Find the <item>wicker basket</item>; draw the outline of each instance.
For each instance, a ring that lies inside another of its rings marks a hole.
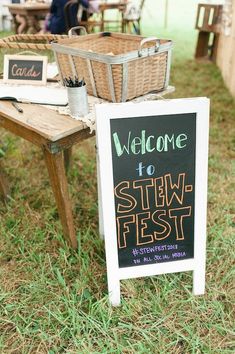
[[[72,77],[77,76],[86,80],[88,94],[98,97],[114,102],[123,102],[148,93],[154,91],[159,91],[163,90],[168,86],[170,70],[172,41],[168,40],[158,40],[155,38],[145,38],[140,36],[117,33],[103,32],[105,33],[92,34],[80,36],[75,36],[65,39],[59,39],[57,43],[51,43],[53,48],[62,81],[66,77]]]
[[[37,54],[44,55],[48,57],[49,62],[54,61],[54,54],[52,50],[51,42],[61,39],[68,38],[68,35],[37,34],[21,34],[17,35],[11,35],[6,37],[0,38],[0,46],[2,54],[32,54],[32,53]],[[56,77],[52,79],[48,79],[48,81],[55,81],[60,79]],[[0,74],[0,80],[3,76],[2,72]],[[0,71],[2,70],[2,66],[0,62]]]
[[[69,37],[66,35],[58,35],[44,34],[40,35],[36,34],[22,34],[20,35],[13,35],[1,38],[0,41],[0,48],[13,49],[39,50],[50,50],[52,49],[51,44],[52,41],[56,41],[60,39],[67,38]]]

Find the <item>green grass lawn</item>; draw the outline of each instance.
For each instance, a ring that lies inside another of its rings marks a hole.
[[[218,69],[214,64],[193,61],[196,33],[193,29],[185,31],[173,27],[166,30],[160,25],[156,30],[161,36],[173,38],[175,43],[171,78],[170,82],[177,89],[171,97],[188,97],[207,96],[211,102],[209,171],[207,263],[205,296],[196,297],[192,295],[192,272],[157,276],[125,281],[121,281],[122,307],[112,308],[108,302],[104,245],[98,234],[97,197],[94,137],[74,149],[73,162],[69,177],[69,183],[79,244],[79,251],[71,251],[64,243],[60,224],[41,151],[38,148],[0,129],[0,151],[1,161],[8,176],[13,197],[7,206],[0,204],[0,354],[15,353],[19,354],[44,353],[54,354],[61,353],[73,354],[82,353],[176,353],[180,354],[193,353],[219,353],[223,354],[234,353],[234,241],[235,215],[234,192],[235,151],[234,126],[235,102],[225,87]],[[145,34],[156,34],[155,29],[151,32],[147,24],[144,28]]]

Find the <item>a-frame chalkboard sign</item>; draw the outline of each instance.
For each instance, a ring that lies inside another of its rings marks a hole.
[[[205,290],[206,230],[208,153],[209,117],[209,100],[205,98],[192,98],[154,101],[138,103],[104,104],[96,106],[97,139],[100,200],[101,230],[105,238],[108,285],[110,300],[113,305],[120,305],[120,280],[160,274],[187,271],[193,271],[193,291],[195,295],[203,294]]]

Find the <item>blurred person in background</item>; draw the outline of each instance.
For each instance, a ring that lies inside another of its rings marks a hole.
[[[19,15],[18,13],[15,17],[15,21],[18,23],[17,30],[17,34],[20,34],[24,33],[24,32],[26,28],[27,22],[24,16]],[[26,0],[11,0],[11,3],[14,4],[22,4],[26,2]]]
[[[46,31],[48,31],[53,34],[62,34],[66,33],[66,26],[64,12],[64,7],[68,0],[52,0],[50,11],[50,13],[47,17],[45,27]],[[78,6],[74,8],[74,12],[72,15],[74,16],[74,20],[71,22],[74,22],[74,26],[76,26],[78,21],[77,16],[79,4],[83,7],[85,11],[83,11],[81,20],[87,20],[87,11],[88,9],[89,13],[96,12],[98,11],[98,2],[96,1],[82,0],[78,0]]]

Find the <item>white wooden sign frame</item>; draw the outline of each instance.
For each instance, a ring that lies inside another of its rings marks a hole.
[[[8,83],[18,84],[39,85],[46,85],[47,77],[47,67],[48,59],[46,56],[30,55],[4,55],[4,67],[3,78],[3,82]],[[37,61],[42,62],[42,79],[40,80],[36,80],[30,79],[32,80],[18,79],[13,79],[9,78],[9,63],[11,60],[15,60],[30,61],[35,62]]]
[[[137,103],[108,104],[96,105],[96,111],[98,162],[99,197],[100,233],[104,234],[105,244],[109,298],[112,305],[116,306],[120,305],[120,280],[161,274],[185,271],[193,271],[193,291],[194,295],[200,295],[205,293],[206,237],[207,203],[208,154],[209,120],[209,99],[205,98],[192,98],[190,99],[179,99],[152,101]],[[112,162],[111,137],[110,128],[110,120],[120,118],[142,117],[158,115],[182,114],[185,113],[196,113],[196,139],[195,174],[195,208],[194,231],[194,258],[153,264],[141,265],[119,268],[117,242],[115,214],[114,186]]]

